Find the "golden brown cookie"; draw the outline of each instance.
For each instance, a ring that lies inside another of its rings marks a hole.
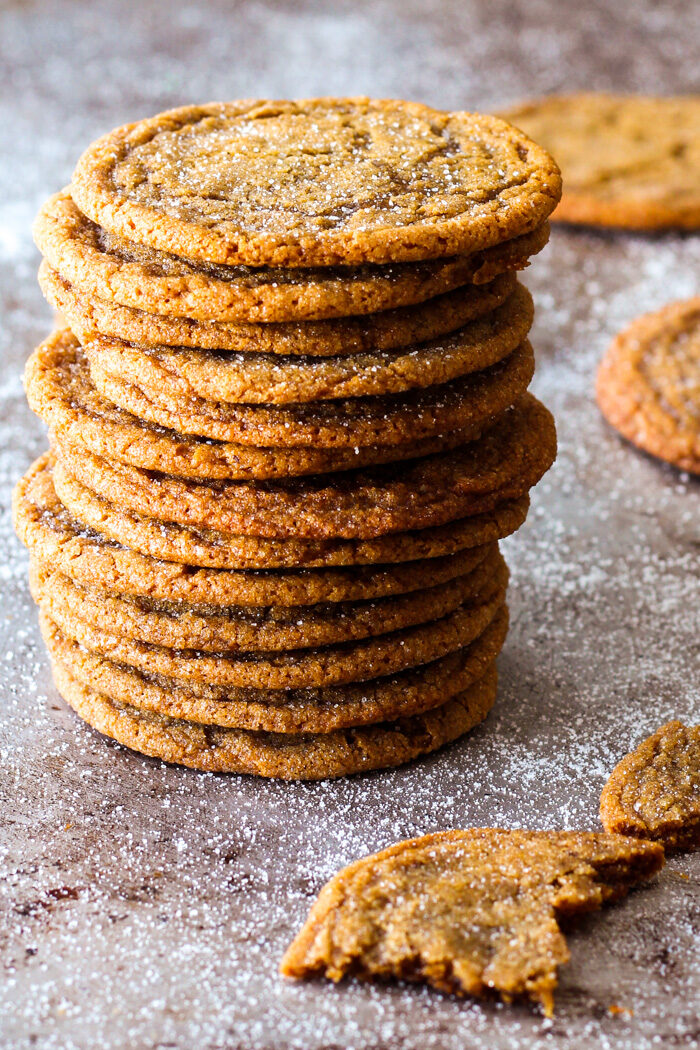
[[[53,479],[57,495],[73,517],[114,542],[154,558],[186,565],[231,570],[294,568],[306,569],[324,566],[394,564],[452,556],[458,552],[497,540],[517,530],[525,521],[529,507],[528,496],[504,502],[491,511],[431,528],[387,535],[366,540],[307,540],[296,538],[277,540],[233,534],[159,521],[116,505],[97,495],[68,474],[60,464],[53,463]]]
[[[548,224],[475,254],[425,262],[378,266],[295,269],[251,269],[239,266],[208,266],[141,246],[106,233],[84,216],[75,205],[67,189],[49,199],[39,212],[33,228],[36,245],[53,268],[84,297],[109,300],[120,305],[169,318],[184,318],[206,322],[289,322],[338,318],[414,305],[469,283],[485,284],[504,272],[525,268],[531,255],[541,250],[549,238]]]
[[[307,606],[199,605],[137,597],[120,597],[79,585],[48,563],[32,558],[30,565],[30,589],[35,601],[63,620],[72,617],[99,625],[108,633],[161,647],[216,652],[222,651],[243,652],[297,650],[376,637],[445,617],[456,609],[480,596],[496,580],[503,579],[505,564],[501,555],[495,550],[471,572],[445,583],[397,596],[353,602],[325,603]]]
[[[442,384],[488,368],[509,356],[526,338],[533,319],[532,297],[523,286],[518,285],[512,295],[497,309],[446,337],[399,351],[324,358],[292,357],[255,353],[218,353],[198,349],[135,346],[120,339],[95,338],[84,344],[89,363],[159,399],[164,390],[169,401],[198,398],[210,401],[255,404],[289,404],[331,399],[383,396]]]
[[[334,646],[296,651],[239,653],[228,651],[213,654],[195,650],[175,650],[143,643],[107,632],[98,625],[81,620],[47,596],[41,603],[41,609],[67,637],[89,650],[112,661],[155,674],[213,685],[275,689],[330,687],[382,677],[437,660],[470,644],[482,634],[498,614],[505,601],[507,574],[504,570],[502,576],[471,601],[440,620],[370,639]]]
[[[568,961],[569,951],[557,920],[599,909],[603,903],[623,897],[634,883],[651,877],[663,866],[664,852],[657,844],[631,841],[621,836],[569,831],[533,831],[480,828],[440,832],[400,843],[348,865],[323,887],[304,925],[282,960],[281,973],[295,979],[320,974],[337,981],[347,974],[365,977],[394,977],[425,982],[444,992],[482,996],[494,992],[507,1001],[522,997],[541,1003],[547,1016],[552,1016],[558,966]]]
[[[80,158],[73,177],[75,199],[86,214],[107,229],[144,244],[190,258],[229,264],[300,266],[415,260],[477,251],[540,226],[560,198],[561,182],[557,166],[541,148],[498,118],[463,112],[445,113],[413,102],[359,98],[321,99],[291,101],[247,100],[179,108],[117,129],[93,143]]]
[[[224,727],[283,733],[322,733],[413,716],[440,706],[484,676],[500,651],[507,633],[508,615],[505,605],[484,632],[471,644],[437,661],[390,676],[361,683],[326,688],[273,690],[219,686],[169,678],[117,664],[87,650],[64,635],[57,626],[42,613],[40,617],[42,633],[52,658],[66,668],[80,684],[121,703],[174,718]]]
[[[130,512],[181,524],[269,538],[368,538],[388,533],[439,525],[458,518],[490,511],[507,500],[523,497],[551,465],[556,453],[555,427],[550,413],[530,394],[480,439],[453,452],[371,470],[267,483],[223,482],[196,483],[120,465],[66,445],[56,445],[56,458],[71,476],[103,498]]]
[[[672,303],[658,311],[639,317],[613,341],[599,367],[596,385],[597,402],[605,417],[621,434],[640,448],[687,471],[700,474],[700,295],[690,300]]]
[[[446,383],[400,394],[281,405],[234,403],[171,395],[162,383],[146,388],[107,372],[99,356],[92,356],[89,369],[96,388],[105,398],[144,421],[184,434],[192,434],[214,440],[266,447],[313,446],[322,449],[399,445],[441,437],[454,431],[481,432],[489,422],[510,407],[526,391],[534,371],[534,354],[527,340],[504,359],[487,369]]]
[[[636,837],[653,839],[672,849],[690,849],[700,847],[700,726],[687,727],[677,720],[664,725],[617,764],[601,794],[600,817],[606,830]]]
[[[499,307],[514,291],[516,274],[505,272],[485,285],[468,284],[413,306],[361,316],[342,317],[323,321],[256,323],[204,321],[168,317],[122,306],[108,300],[82,295],[43,260],[39,270],[39,282],[46,298],[84,343],[95,336],[114,337],[139,344],[193,347],[198,349],[283,355],[309,355],[315,357],[381,353],[441,338]]]
[[[205,771],[238,773],[290,780],[319,780],[400,765],[433,751],[457,739],[484,719],[495,702],[497,683],[495,666],[465,691],[426,713],[366,727],[336,730],[323,734],[277,734],[197,724],[147,712],[112,700],[83,686],[59,663],[53,663],[53,675],[57,689],[67,703],[92,727],[132,749],[166,761]]]
[[[147,423],[113,404],[95,389],[83,350],[69,329],[54,331],[30,356],[25,369],[25,386],[29,405],[42,419],[58,442],[85,448],[96,455],[147,470],[154,470],[186,478],[231,480],[279,478],[352,469],[362,466],[401,461],[452,449],[480,435],[485,423],[433,437],[409,441],[399,445],[323,448],[310,446],[266,447],[200,438]]]
[[[43,455],[16,485],[13,501],[13,517],[16,533],[34,557],[74,580],[78,585],[117,594],[198,605],[254,605],[297,606],[364,600],[411,592],[447,582],[472,571],[497,548],[495,542],[465,548],[444,556],[403,563],[326,569],[314,568],[282,571],[268,568],[249,571],[203,568],[152,558],[103,537],[72,516],[61,503],[54,490],[50,454]]]
[[[627,95],[583,94],[568,96],[554,96],[509,109],[504,115],[552,152],[562,168],[565,191],[553,217],[557,220],[638,229],[686,228],[693,229],[700,227],[700,96],[654,97]]]

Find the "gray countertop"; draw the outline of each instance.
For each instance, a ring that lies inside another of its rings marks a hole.
[[[598,795],[608,772],[628,747],[672,715],[698,721],[698,616],[699,484],[625,445],[600,419],[591,394],[596,363],[613,333],[639,313],[698,291],[700,237],[652,237],[555,229],[550,245],[525,274],[539,309],[533,335],[539,365],[534,389],[555,412],[560,436],[559,461],[537,490],[527,525],[504,545],[512,568],[512,627],[500,665],[502,680],[497,706],[483,727],[441,754],[395,771],[308,786],[198,774],[130,754],[82,725],[60,702],[50,682],[26,581],[27,557],[12,535],[8,511],[11,485],[47,441],[22,399],[21,363],[51,323],[34,278],[38,261],[28,227],[41,200],[67,181],[80,150],[113,125],[191,100],[360,93],[413,97],[439,106],[488,109],[539,92],[594,88],[670,93],[699,89],[700,4],[684,2],[485,2],[263,3],[53,2],[0,3],[0,260],[2,583],[0,950],[0,1045],[4,1048],[172,1050],[376,1050],[685,1047],[698,1037],[700,856],[672,858],[656,882],[575,927],[551,1022],[527,1006],[459,1001],[416,987],[287,983],[275,976],[278,960],[322,883],[343,864],[398,839],[447,827],[477,825],[596,828]]]

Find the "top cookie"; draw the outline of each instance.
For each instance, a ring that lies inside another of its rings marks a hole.
[[[117,129],[95,142],[80,158],[73,177],[72,196],[84,213],[107,230],[137,242],[195,260],[229,264],[303,266],[411,261],[473,252],[535,229],[555,207],[562,188],[557,166],[543,149],[498,118],[463,112],[447,113],[407,101],[327,98],[301,101],[248,100],[184,107]]]
[[[694,228],[700,227],[700,96],[662,98],[598,94],[583,94],[568,96],[554,96],[513,108],[501,114],[551,150],[561,166],[566,188],[554,218],[561,221],[596,224],[634,229]]]

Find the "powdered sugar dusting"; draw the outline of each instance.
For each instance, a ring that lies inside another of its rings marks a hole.
[[[19,377],[22,360],[47,330],[50,316],[34,280],[38,261],[26,227],[41,199],[67,181],[75,158],[91,138],[121,121],[196,99],[354,92],[415,97],[436,105],[493,106],[544,90],[595,87],[689,91],[697,74],[697,16],[685,3],[637,4],[627,23],[623,5],[593,1],[579,18],[551,0],[506,5],[394,3],[320,5],[193,3],[168,13],[150,0],[135,7],[100,1],[55,7],[46,1],[3,9],[0,40],[13,70],[0,97],[5,164],[0,171],[1,350],[6,367],[0,384],[2,604],[3,717],[0,732],[4,829],[0,877],[3,983],[0,1000],[4,1046],[70,1050],[92,1046],[276,1050],[548,1047],[642,1050],[692,1041],[698,993],[696,950],[700,881],[698,857],[674,858],[655,883],[576,929],[551,1023],[526,1007],[455,1001],[420,988],[287,983],[276,976],[276,964],[324,880],[346,862],[400,838],[453,826],[484,825],[595,828],[599,790],[621,753],[671,716],[698,721],[697,603],[700,491],[698,483],[633,450],[608,428],[593,405],[594,367],[612,335],[639,313],[699,291],[700,240],[555,230],[551,244],[524,275],[539,310],[532,338],[539,360],[534,389],[556,413],[560,439],[559,461],[534,493],[531,518],[503,547],[512,570],[512,626],[502,659],[500,699],[488,721],[460,744],[408,768],[330,783],[293,785],[191,773],[131,754],[81,725],[52,690],[27,586],[25,554],[10,533],[9,488],[46,441],[24,402]],[[583,15],[596,27],[595,47],[583,32]]]

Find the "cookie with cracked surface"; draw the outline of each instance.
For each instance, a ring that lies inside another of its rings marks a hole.
[[[64,635],[43,612],[40,616],[42,635],[52,658],[64,666],[81,685],[142,710],[151,711],[173,718],[225,727],[284,733],[322,733],[408,717],[438,707],[482,678],[498,655],[505,640],[508,624],[508,609],[504,605],[482,634],[469,645],[437,661],[390,676],[344,686],[277,690],[220,686],[170,678],[115,663],[87,650]]]
[[[543,222],[559,200],[562,179],[552,158],[523,134],[497,118],[466,112],[442,112],[414,102],[360,98],[322,98],[291,101],[248,100],[183,107],[115,130],[93,143],[81,156],[73,176],[74,197],[84,212],[103,227],[142,243],[194,259],[230,264],[299,266],[397,262],[472,252],[529,231]]]
[[[177,256],[147,248],[107,233],[84,216],[74,203],[67,189],[47,200],[32,226],[36,243],[52,268],[82,296],[107,300],[129,308],[169,318],[182,318],[206,322],[277,322],[314,321],[365,314],[418,304],[466,284],[486,284],[502,273],[525,268],[531,256],[544,248],[550,232],[546,223],[529,233],[476,253],[417,263],[297,269],[281,268],[251,269],[247,267],[195,264]]]
[[[114,542],[150,557],[164,561],[216,569],[245,570],[361,565],[394,564],[449,557],[467,549],[498,540],[516,531],[526,520],[530,502],[527,496],[505,502],[482,514],[456,520],[445,525],[362,540],[349,540],[289,538],[278,540],[234,534],[159,521],[110,502],[76,480],[58,463],[53,463],[53,480],[57,495],[72,517]]]
[[[285,404],[398,394],[414,389],[441,385],[488,368],[507,358],[526,338],[533,320],[532,297],[520,284],[499,308],[445,337],[399,351],[336,357],[315,358],[243,353],[219,353],[198,349],[135,346],[120,339],[93,338],[84,344],[89,363],[99,366],[103,371],[156,397],[165,390],[169,399],[202,399],[207,401],[255,404]]]
[[[104,299],[83,295],[46,262],[42,260],[39,270],[39,283],[48,302],[61,314],[83,343],[94,337],[116,338],[143,345],[181,346],[207,350],[321,357],[384,353],[443,337],[499,307],[515,291],[516,274],[505,272],[486,284],[464,286],[416,305],[362,316],[352,316],[322,321],[253,323],[240,322],[196,321],[186,318],[173,318],[132,309]]]
[[[455,431],[477,433],[517,401],[527,388],[534,372],[534,354],[527,340],[504,359],[482,371],[442,384],[397,394],[340,399],[297,404],[253,404],[212,401],[197,397],[174,396],[159,383],[146,387],[149,374],[136,384],[110,372],[99,354],[90,357],[90,374],[95,387],[105,398],[144,421],[175,431],[221,441],[265,447],[312,446],[322,449],[361,448],[398,445],[438,438]]]
[[[568,96],[554,96],[515,107],[503,114],[552,152],[562,167],[565,191],[552,218],[562,221],[637,229],[696,228],[700,227],[700,97],[650,97],[627,95],[583,94]]]
[[[606,830],[636,837],[657,840],[670,849],[690,849],[700,847],[700,726],[687,727],[677,720],[662,726],[616,766],[602,792],[600,807],[601,820]]]
[[[524,996],[542,1005],[546,1015],[551,1017],[558,967],[569,960],[569,952],[558,919],[599,909],[603,903],[622,898],[635,883],[651,877],[663,866],[664,851],[655,843],[631,841],[621,836],[589,832],[505,830],[487,827],[439,832],[397,844],[350,864],[324,885],[304,925],[283,958],[280,969],[283,975],[296,978],[323,975],[336,981],[349,974],[364,977],[394,977],[425,982],[446,993],[481,996],[496,992],[507,1002]]]
[[[73,616],[84,621],[97,623],[109,633],[159,647],[215,652],[223,651],[244,652],[295,650],[342,643],[380,636],[442,618],[483,593],[495,581],[503,578],[506,563],[496,550],[471,572],[444,583],[396,596],[350,602],[323,603],[309,606],[201,605],[130,596],[119,597],[78,584],[50,564],[32,557],[30,565],[30,588],[36,602],[64,619]]]
[[[613,341],[599,367],[596,384],[597,402],[604,416],[624,437],[645,451],[684,470],[700,475],[700,296],[689,300],[670,303],[659,311],[639,317]]]
[[[34,351],[25,367],[25,388],[30,407],[46,424],[57,441],[85,448],[94,454],[146,470],[155,470],[185,478],[231,480],[262,480],[354,469],[364,466],[415,458],[454,448],[478,436],[486,426],[482,423],[443,435],[408,441],[399,445],[323,448],[310,446],[266,447],[215,440],[184,434],[144,421],[115,405],[95,389],[83,349],[69,329],[57,330]]]
[[[268,569],[248,570],[201,568],[153,558],[108,539],[73,517],[58,499],[53,483],[51,457],[48,453],[37,460],[15,488],[13,507],[14,530],[33,556],[85,587],[122,595],[193,604],[302,606],[328,602],[359,601],[407,593],[444,583],[475,570],[487,556],[495,553],[496,542],[465,548],[453,554],[404,563],[324,569],[318,568],[291,570]]]
[[[177,650],[151,645],[109,633],[93,623],[78,619],[73,613],[47,598],[40,603],[41,611],[55,622],[64,635],[88,650],[114,661],[153,674],[211,685],[276,689],[329,687],[380,678],[440,659],[470,644],[483,633],[504,605],[508,574],[504,569],[502,576],[489,584],[480,595],[440,620],[369,639],[315,649],[241,653],[227,651],[208,653],[198,650]]]
[[[524,496],[550,466],[556,455],[556,434],[551,414],[533,397],[527,394],[515,409],[505,414],[496,425],[478,440],[455,451],[401,464],[339,474],[261,483],[233,482],[198,483],[127,467],[59,443],[55,449],[57,460],[73,478],[106,500],[134,513],[180,524],[268,538],[360,539],[443,524],[455,519],[491,511],[506,501]]]
[[[332,731],[324,734],[279,734],[201,725],[148,712],[118,702],[83,686],[59,663],[53,663],[53,678],[59,693],[84,721],[102,733],[139,752],[172,763],[210,772],[226,772],[292,780],[317,780],[337,777],[404,764],[456,740],[484,719],[495,702],[497,683],[495,667],[491,668],[482,679],[442,705],[424,713],[376,725]]]

